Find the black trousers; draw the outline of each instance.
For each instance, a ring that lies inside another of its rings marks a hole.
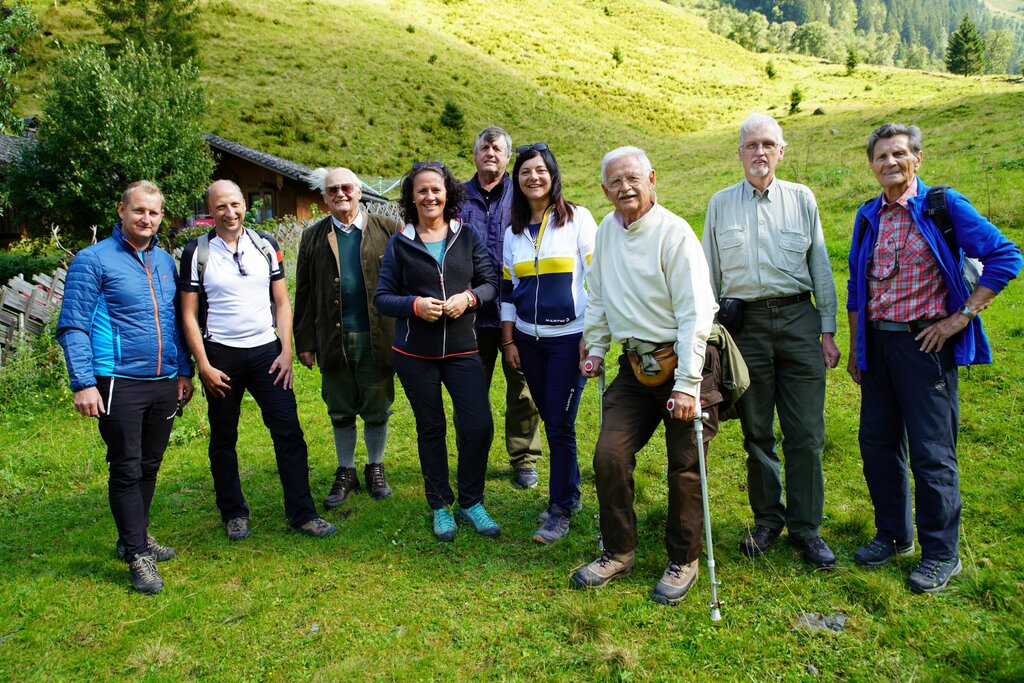
[[[224,522],[239,517],[248,518],[250,511],[243,494],[238,471],[238,457],[236,449],[241,401],[247,389],[260,407],[263,420],[270,432],[274,447],[278,472],[284,492],[285,513],[290,524],[296,528],[317,516],[309,485],[308,451],[298,419],[294,391],[273,383],[275,375],[269,373],[269,368],[280,352],[280,341],[276,341],[254,348],[234,348],[208,341],[204,345],[211,365],[229,376],[230,389],[223,398],[207,394],[210,431],[209,459],[216,495],[216,502]]]
[[[120,538],[129,559],[148,554],[146,538],[151,504],[155,489],[157,476],[173,425],[177,401],[177,381],[173,379],[147,381],[110,377],[97,377],[97,388],[103,398],[106,413],[99,416],[99,431],[107,447],[109,503]]]
[[[427,501],[432,510],[451,505],[456,500],[449,483],[448,455],[446,441],[446,422],[441,389],[442,383],[450,393],[455,413],[460,417],[457,436],[458,462],[457,476],[458,500],[460,508],[469,508],[483,500],[485,477],[489,451],[493,438],[493,423],[482,363],[478,354],[436,359],[419,358],[393,352],[393,362],[415,416],[419,454]]]

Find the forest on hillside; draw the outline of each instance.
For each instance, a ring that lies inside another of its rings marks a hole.
[[[965,16],[970,16],[985,42],[985,71],[989,73],[1019,73],[1024,62],[1024,23],[1009,17],[993,13],[979,0],[699,0],[695,3],[669,1],[673,4],[695,7],[708,21],[711,30],[757,52],[797,52],[836,62],[844,62],[852,50],[861,62],[943,71],[950,35],[955,32]]]

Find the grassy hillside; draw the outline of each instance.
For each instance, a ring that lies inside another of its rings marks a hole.
[[[737,542],[750,522],[739,425],[729,422],[712,445],[709,468],[723,623],[713,627],[707,620],[707,572],[678,610],[664,609],[648,599],[664,563],[665,463],[658,439],[638,455],[637,502],[641,541],[634,575],[595,594],[569,590],[569,571],[596,556],[596,504],[590,460],[598,427],[595,387],[586,388],[578,425],[585,508],[566,540],[546,549],[528,541],[547,494],[515,491],[508,481],[500,429],[492,450],[487,504],[504,531],[497,543],[460,530],[454,545],[439,545],[430,535],[409,405],[399,390],[387,460],[395,498],[378,504],[360,495],[328,518],[340,525],[339,535],[320,544],[287,531],[271,448],[253,402],[244,402],[241,450],[243,483],[253,511],[253,537],[229,546],[215,510],[206,455],[208,428],[201,396],[176,424],[154,504],[153,531],[182,554],[162,567],[168,588],[153,600],[132,594],[114,554],[101,445],[93,423],[75,416],[67,389],[38,381],[37,369],[52,365],[52,347],[27,351],[23,367],[0,376],[0,680],[140,679],[283,680],[1015,680],[1023,679],[1024,485],[1020,386],[1024,385],[1024,292],[1013,282],[984,316],[998,362],[962,373],[960,463],[964,502],[962,551],[966,571],[945,595],[911,596],[904,584],[917,556],[875,572],[854,568],[851,555],[873,530],[856,440],[859,395],[844,372],[829,373],[827,403],[825,536],[840,557],[836,572],[812,572],[786,544],[755,563],[738,554]],[[700,229],[709,195],[740,177],[735,130],[749,110],[784,114],[793,85],[805,88],[804,113],[782,117],[789,145],[779,176],[809,184],[819,198],[841,303],[845,303],[846,255],[853,210],[878,189],[866,165],[863,143],[871,128],[892,118],[915,122],[926,132],[923,177],[960,188],[1018,243],[1024,242],[1024,145],[1019,138],[1024,89],[1004,82],[861,67],[849,78],[842,67],[775,55],[779,78],[765,77],[764,60],[706,32],[693,16],[658,1],[330,1],[246,3],[223,0],[202,5],[204,75],[211,99],[210,130],[305,163],[346,163],[365,175],[399,173],[414,159],[445,159],[466,177],[473,132],[492,121],[505,125],[519,142],[546,140],[556,149],[567,177],[566,192],[600,216],[610,208],[596,184],[600,155],[617,144],[638,143],[652,152],[661,201]],[[316,372],[296,370],[300,415],[310,447],[311,483],[318,500],[330,485],[335,456]],[[91,34],[79,3],[32,1],[45,24],[63,44]],[[792,629],[803,611],[847,616],[844,633],[810,633]],[[467,131],[447,134],[436,123],[446,99],[466,110]],[[491,403],[500,416],[504,387],[496,379]],[[39,61],[54,57],[53,46],[41,42],[33,52]],[[23,107],[38,107],[39,80]],[[846,354],[846,324],[841,318],[838,344]]]

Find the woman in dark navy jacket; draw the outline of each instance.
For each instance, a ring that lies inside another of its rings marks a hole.
[[[498,536],[499,528],[482,505],[488,453],[494,433],[486,382],[476,340],[473,313],[481,304],[497,297],[497,278],[483,242],[474,228],[456,219],[466,194],[463,186],[442,163],[416,163],[403,181],[400,206],[406,226],[389,240],[383,258],[374,303],[379,313],[396,318],[393,352],[394,365],[416,418],[418,447],[427,501],[433,512],[433,531],[440,540],[452,540],[456,529],[455,520],[448,508],[456,501],[449,482],[445,418],[440,385],[446,386],[459,419],[457,487],[459,520],[485,536]]]

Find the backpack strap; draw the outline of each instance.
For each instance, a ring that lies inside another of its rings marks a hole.
[[[954,227],[947,208],[946,195],[949,186],[937,185],[930,188],[926,195],[926,214],[940,230],[951,254],[955,257],[959,251],[959,246],[956,240]]]
[[[203,233],[197,239],[197,246],[193,257],[195,261],[199,286],[199,301],[198,320],[200,329],[204,338],[208,337],[207,336],[208,303],[205,290],[204,279],[204,275],[209,257],[209,233]]]

